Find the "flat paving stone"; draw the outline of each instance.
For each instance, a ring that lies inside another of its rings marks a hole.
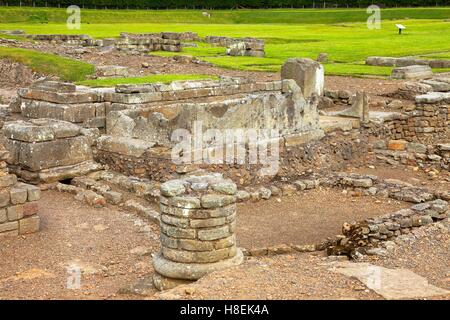
[[[366,263],[357,263],[345,261],[343,262],[334,262],[330,263],[331,268],[329,270],[335,272],[351,277],[356,278],[369,288],[382,296],[386,299],[393,300],[402,299],[423,298],[450,294],[450,291],[445,290],[428,283],[427,279],[414,273],[410,270],[406,269],[390,269]]]

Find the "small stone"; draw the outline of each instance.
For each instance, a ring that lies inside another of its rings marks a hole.
[[[307,187],[306,183],[300,180],[296,181],[295,180],[294,184],[298,190],[302,191],[306,189]]]
[[[231,182],[221,182],[212,185],[212,188],[214,191],[229,195],[235,195],[237,191],[237,187],[235,183]]]
[[[400,140],[390,140],[388,144],[388,149],[391,150],[398,151],[402,151],[406,150],[407,142],[408,141]]]
[[[268,189],[264,187],[261,187],[258,191],[259,194],[262,199],[266,199],[266,200],[270,198],[271,194],[271,191]]]
[[[227,195],[205,195],[201,197],[201,201],[202,207],[207,208],[214,208],[223,207],[233,203],[237,201],[235,196]]]
[[[186,192],[186,189],[182,180],[171,180],[162,184],[161,184],[160,188],[161,194],[165,196],[172,197],[177,196]]]
[[[237,200],[240,202],[246,201],[250,199],[250,193],[244,190],[239,190],[236,194]]]

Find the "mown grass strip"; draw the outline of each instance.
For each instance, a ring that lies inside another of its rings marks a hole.
[[[190,80],[199,80],[214,79],[218,79],[218,77],[210,75],[196,74],[159,74],[157,75],[152,75],[141,77],[110,78],[98,79],[86,80],[77,82],[77,84],[84,85],[92,87],[112,87],[118,84],[138,84],[155,83],[159,82],[164,83],[169,83],[173,81]]]
[[[86,79],[87,76],[94,74],[95,67],[88,63],[59,56],[54,54],[44,53],[32,50],[18,48],[0,47],[0,58],[4,58],[24,64],[36,72],[45,75],[55,75],[66,81],[80,81]]]

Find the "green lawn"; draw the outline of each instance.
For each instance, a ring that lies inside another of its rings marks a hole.
[[[220,24],[265,24],[269,23],[282,24],[329,24],[347,22],[365,22],[368,16],[364,7],[359,9],[267,9],[263,10],[253,9],[227,10],[208,10],[211,14],[211,18],[203,17],[202,10],[106,10],[82,9],[82,22],[91,24],[106,23],[169,23]],[[0,21],[7,23],[47,23],[65,23],[67,19],[66,9],[21,7],[0,7]],[[425,8],[391,8],[382,10],[382,18],[387,20],[408,18],[413,19],[445,19],[450,17],[450,7],[444,7],[436,8],[429,7]]]
[[[164,83],[169,83],[173,81],[184,80],[194,80],[217,79],[218,77],[208,75],[194,74],[160,74],[158,75],[153,75],[141,77],[110,78],[79,81],[77,84],[89,86],[94,87],[112,87],[118,84],[138,84],[155,83],[159,82]]]
[[[0,10],[0,21],[5,21],[10,23],[0,23],[0,29],[22,29],[29,33],[85,33],[97,38],[118,36],[122,31],[132,32],[195,31],[201,36],[218,35],[237,37],[249,36],[264,39],[266,43],[266,58],[238,57],[226,57],[224,48],[210,46],[202,43],[196,48],[183,48],[183,53],[158,52],[150,53],[165,56],[181,54],[195,56],[225,68],[262,71],[279,71],[281,64],[289,57],[307,57],[315,59],[320,52],[328,53],[330,62],[325,65],[326,74],[367,75],[385,76],[390,74],[391,68],[365,66],[364,61],[367,56],[413,56],[433,58],[450,58],[450,23],[443,20],[450,18],[450,8],[385,9],[381,11],[382,28],[378,30],[369,30],[365,22],[368,16],[363,9],[291,10],[242,10],[212,11],[212,19],[203,18],[199,10],[160,11],[114,10],[82,10],[82,30],[68,30],[63,22],[66,16],[64,9],[21,8],[2,8]],[[402,36],[398,36],[395,23],[403,23],[407,28]],[[49,23],[40,23],[36,21],[49,21]]]
[[[7,58],[19,62],[28,66],[36,72],[47,75],[55,75],[60,77],[61,79],[69,81],[77,81],[84,80],[89,75],[94,74],[94,66],[90,64],[83,62],[63,57],[57,55],[44,53],[32,50],[4,47],[0,46],[0,58]]]

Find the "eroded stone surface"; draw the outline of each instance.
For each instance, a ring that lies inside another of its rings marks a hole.
[[[424,278],[407,269],[390,269],[366,263],[340,262],[331,264],[330,270],[336,272],[343,274],[349,277],[355,277],[368,287],[387,299],[404,299],[423,298],[449,294],[450,292],[432,285]]]

